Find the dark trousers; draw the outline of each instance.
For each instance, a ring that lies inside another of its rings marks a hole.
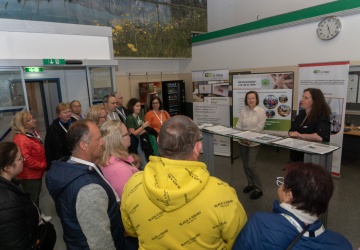
[[[20,183],[24,191],[30,194],[30,199],[35,203],[38,208],[39,206],[39,196],[41,191],[42,185],[42,179],[20,179]]]

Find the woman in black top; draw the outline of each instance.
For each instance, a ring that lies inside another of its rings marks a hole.
[[[42,231],[45,227],[40,215],[39,211],[35,204],[31,201],[30,196],[18,187],[14,179],[23,169],[24,158],[22,155],[20,150],[16,144],[12,142],[0,142],[0,249],[45,249],[50,250],[54,248],[56,237],[56,233],[52,225],[46,228],[46,232]],[[41,246],[39,245],[37,240],[41,238]]]
[[[330,117],[331,111],[329,106],[326,101],[322,92],[320,89],[313,88],[309,88],[304,90],[300,103],[302,109],[297,116],[296,116],[288,133],[290,137],[300,139],[322,142],[330,142]],[[302,152],[294,151],[290,151],[290,155],[291,161],[295,162],[304,160],[304,155]]]

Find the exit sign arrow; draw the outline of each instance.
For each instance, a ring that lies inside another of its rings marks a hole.
[[[49,59],[43,59],[43,65],[64,65],[66,64],[66,60],[64,59],[56,59],[53,58]]]

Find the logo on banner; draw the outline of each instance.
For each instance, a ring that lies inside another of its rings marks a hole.
[[[225,76],[222,74],[218,74],[206,72],[205,71],[203,75],[206,77],[211,77],[209,78],[214,77],[221,77]]]
[[[270,82],[268,79],[263,79],[262,82],[262,86],[266,87],[269,86]]]
[[[331,73],[330,71],[326,70],[314,70],[313,73],[317,75],[327,75]]]

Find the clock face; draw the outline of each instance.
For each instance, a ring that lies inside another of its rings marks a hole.
[[[329,40],[335,37],[340,33],[341,29],[341,21],[336,17],[326,17],[320,22],[317,28],[317,35],[320,39],[325,40]]]

